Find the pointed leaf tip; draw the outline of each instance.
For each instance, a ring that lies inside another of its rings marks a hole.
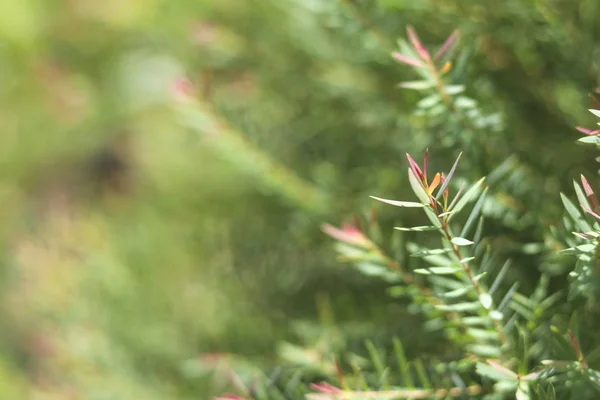
[[[595,217],[595,218],[600,220],[600,215],[595,212],[584,206],[581,206],[586,212]]]
[[[589,111],[597,117],[600,117],[600,110],[594,109],[588,109],[588,111]]]
[[[584,190],[587,199],[593,211],[597,213],[600,213],[600,204],[597,198],[587,180],[582,174],[581,176],[581,180]]]
[[[421,182],[424,183],[424,175],[422,170],[421,169],[411,156],[407,153],[406,154],[407,158],[411,169],[415,175],[417,177],[418,177]]]
[[[436,61],[437,60],[443,56],[453,45],[456,42],[459,37],[459,30],[457,29],[449,36],[442,46],[438,51],[435,56]]]
[[[448,175],[444,180],[436,196],[435,195],[436,200],[438,200],[448,186],[449,183],[452,178],[461,157],[463,153],[461,151],[458,156]]]
[[[384,203],[400,207],[419,208],[421,208],[425,206],[424,204],[415,202],[402,201],[398,201],[380,198],[374,196],[370,196],[371,198],[379,201]]]
[[[334,239],[338,241],[357,246],[362,247],[368,247],[371,242],[357,227],[352,225],[344,224],[341,229],[334,226],[330,224],[325,223],[321,227],[322,232]]]
[[[399,53],[395,52],[396,53],[392,53],[392,57],[398,61],[405,64],[413,66],[422,68],[425,65],[423,63],[419,61],[403,55]]]
[[[411,43],[421,58],[426,61],[430,60],[431,58],[428,51],[425,48],[421,42],[416,32],[412,26],[408,25],[407,30],[408,37]]]
[[[465,238],[460,237],[456,237],[451,240],[451,242],[454,244],[458,246],[468,246],[473,244],[474,242],[471,241]]]
[[[582,127],[576,127],[576,131],[577,130],[582,133],[589,136],[595,136],[600,134],[600,130],[593,130]]]

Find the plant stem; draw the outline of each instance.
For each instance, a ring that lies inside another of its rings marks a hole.
[[[453,237],[449,229],[446,218],[439,218],[442,225],[441,229],[445,237],[451,245],[453,252],[459,261],[464,259],[458,246],[452,242]],[[467,275],[469,280],[471,283],[477,294],[478,298],[487,293],[475,278],[472,270],[466,262],[461,262],[460,265]],[[493,318],[490,318],[498,335],[500,341],[503,346],[507,343],[507,339],[504,333],[502,326],[498,320]],[[484,307],[485,311],[489,314],[494,310],[488,307]]]
[[[332,400],[355,399],[379,399],[383,398],[390,399],[403,399],[407,398],[414,399],[424,399],[434,397],[444,398],[445,397],[458,397],[466,394],[474,396],[482,393],[482,388],[478,384],[464,388],[455,387],[448,389],[439,389],[435,390],[421,389],[412,389],[396,390],[376,392],[351,392],[319,394],[310,394],[306,396],[306,400]]]

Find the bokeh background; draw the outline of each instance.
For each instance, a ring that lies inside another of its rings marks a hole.
[[[429,146],[434,167],[446,170],[461,149],[478,167],[458,172],[470,178],[489,173],[508,157],[518,159],[523,179],[513,181],[515,215],[511,223],[497,216],[496,231],[507,233],[502,250],[519,253],[511,243],[542,242],[548,225],[556,222],[562,214],[558,191],[571,193],[570,182],[581,172],[595,171],[594,154],[572,143],[579,137],[573,126],[593,124],[587,93],[599,85],[600,3],[596,0],[127,0],[1,0],[0,5],[0,399],[206,399],[235,387],[230,375],[211,372],[217,353],[234,355],[247,375],[278,372],[282,383],[306,379],[289,371],[302,364],[327,374],[329,365],[319,365],[318,347],[361,350],[366,339],[385,345],[395,335],[407,343],[408,354],[436,350],[418,334],[418,319],[385,292],[385,282],[366,278],[336,261],[330,240],[319,229],[323,222],[338,224],[354,213],[372,213],[371,195],[400,199],[407,196],[405,152],[420,156]],[[491,156],[448,139],[441,128],[424,123],[414,112],[419,95],[398,89],[397,82],[415,79],[414,71],[389,57],[411,23],[426,44],[439,46],[454,29],[460,29],[460,80],[485,112],[500,115],[502,128],[483,133],[478,143],[490,141],[495,150]],[[381,207],[382,236],[393,246],[392,225],[418,217]],[[520,273],[533,284],[542,259],[537,254],[522,254]]]

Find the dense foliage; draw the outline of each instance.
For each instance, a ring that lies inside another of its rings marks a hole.
[[[598,191],[595,119],[586,109],[600,108],[586,96],[598,83],[598,1],[471,0],[276,0],[162,1],[158,0],[56,1],[0,1],[0,124],[2,247],[0,398],[15,399],[193,399],[217,396],[270,399],[486,397],[491,398],[596,398],[598,393],[597,285]],[[334,237],[341,264],[330,248]]]

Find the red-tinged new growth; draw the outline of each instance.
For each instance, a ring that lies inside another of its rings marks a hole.
[[[185,102],[189,102],[194,97],[195,91],[195,87],[193,83],[188,79],[183,77],[175,80],[172,86],[172,90],[174,97],[177,101]]]
[[[449,188],[446,179],[450,178],[458,161],[456,162],[451,173],[448,177],[443,173],[436,173],[431,182],[428,182],[427,175],[428,154],[428,150],[426,150],[422,170],[419,166],[409,154],[406,154],[411,170],[415,177],[416,176],[430,198],[430,205],[437,211],[438,204],[439,204],[445,212],[448,208],[448,204]],[[439,194],[437,197],[432,194],[438,186],[443,187],[442,197],[443,199],[443,204],[438,203]]]
[[[409,25],[407,28],[407,32],[408,38],[412,46],[421,60],[419,60],[403,55],[397,52],[392,53],[392,57],[405,64],[421,68],[426,67],[435,71],[435,66],[432,58],[429,52],[422,43],[413,27]],[[455,30],[446,40],[434,56],[435,61],[439,61],[457,41],[459,37],[459,31]],[[443,74],[451,69],[451,63],[447,62],[442,67],[440,73]]]
[[[230,394],[225,394],[224,396],[213,398],[213,400],[245,400],[245,399],[239,396]]]
[[[583,205],[580,206],[588,213],[596,218],[600,220],[600,204],[597,198],[587,180],[582,174],[581,179],[582,185],[584,189],[585,195],[591,208],[591,209]]]
[[[581,176],[582,186],[583,186],[586,197],[592,209],[595,213],[600,213],[600,204],[597,198],[587,180],[582,174]]]
[[[448,38],[444,43],[440,49],[438,51],[435,56],[435,59],[438,60],[452,47],[459,37],[459,31],[455,30]]]
[[[426,177],[421,169],[418,165],[412,158],[409,154],[406,154],[410,167],[414,175],[419,179],[425,189],[427,186],[427,181]],[[427,156],[425,156],[424,161],[425,164],[424,167],[426,171]]]
[[[579,362],[583,368],[587,368],[588,367],[583,355],[579,342],[573,333],[569,330],[568,332],[569,336],[570,344],[573,350],[577,357]]]
[[[582,127],[576,127],[577,130],[582,133],[589,136],[595,136],[600,134],[600,130],[593,130]]]
[[[372,243],[362,231],[358,227],[356,224],[343,224],[341,228],[334,227],[333,225],[327,224],[322,224],[322,231],[326,234],[334,239],[347,244],[364,248],[368,248],[372,247]]]
[[[425,66],[426,65],[419,61],[403,55],[399,53],[395,52],[393,54],[392,52],[392,57],[398,61],[403,63],[409,65],[421,68]]]
[[[324,382],[320,384],[311,384],[312,389],[322,393],[333,394],[338,394],[343,393],[343,390],[339,388],[325,382]]]
[[[414,29],[409,25],[407,28],[407,34],[410,41],[413,46],[421,58],[422,59],[427,62],[431,60],[429,52],[425,49]]]

